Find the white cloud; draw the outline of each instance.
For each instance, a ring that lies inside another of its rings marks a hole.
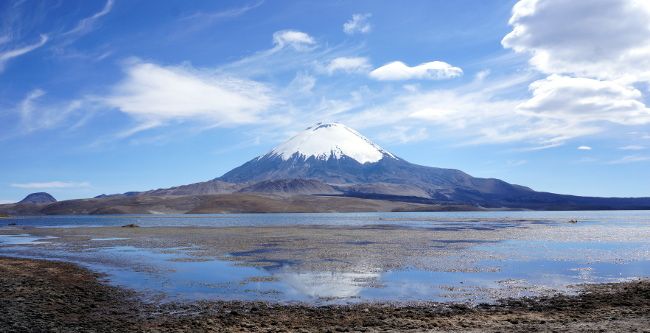
[[[514,29],[502,39],[503,46],[516,52],[530,54],[530,63],[536,70],[549,75],[546,79],[536,81],[530,84],[531,98],[517,106],[517,111],[532,117],[569,125],[568,129],[592,129],[591,134],[605,130],[606,123],[630,126],[650,124],[650,109],[646,106],[643,94],[634,83],[650,81],[650,2],[638,0],[603,0],[581,1],[545,0],[520,0],[513,8],[510,24]]]
[[[372,14],[367,13],[365,14],[354,14],[350,20],[343,24],[343,29],[346,34],[350,34],[360,33],[365,34],[371,32],[372,27],[368,21]]]
[[[55,181],[48,182],[39,182],[21,183],[17,183],[11,184],[12,187],[26,189],[50,189],[73,188],[85,188],[91,186],[89,182],[77,182]]]
[[[150,63],[135,62],[126,67],[126,77],[113,88],[112,94],[102,99],[103,102],[137,119],[142,123],[135,128],[136,132],[164,124],[169,121],[200,120],[206,122],[211,126],[241,124],[251,123],[259,120],[261,113],[274,103],[270,89],[264,85],[254,81],[229,76],[212,74],[186,67],[165,67]]]
[[[592,147],[583,145],[576,148],[579,150],[582,150],[587,151],[592,150]]]
[[[0,72],[4,71],[5,64],[10,60],[30,52],[44,45],[48,40],[48,36],[44,35],[40,35],[40,40],[33,44],[10,50],[0,51]]]
[[[324,68],[327,73],[332,74],[336,72],[354,73],[365,72],[370,71],[371,65],[368,59],[364,57],[337,57],[329,62]]]
[[[425,79],[436,80],[455,78],[461,76],[463,73],[462,69],[441,61],[435,61],[424,63],[411,67],[400,61],[394,61],[373,70],[369,74],[371,78],[384,81],[395,80]]]
[[[524,104],[526,100],[507,98],[503,96],[510,96],[511,90],[530,80],[528,75],[518,75],[513,77],[497,78],[471,82],[455,88],[427,90],[419,89],[402,90],[383,101],[376,101],[374,106],[349,115],[342,121],[351,126],[361,128],[387,126],[414,126],[427,128],[429,133],[435,133],[436,137],[444,137],[451,138],[460,144],[487,144],[520,142],[533,143],[526,151],[544,149],[560,146],[569,139],[594,134],[604,129],[591,122],[581,122],[579,117],[550,117],[537,112],[521,110],[517,106]]]
[[[514,29],[502,39],[502,43],[504,47],[513,49],[517,52],[531,54],[530,64],[544,73],[570,74],[601,79],[625,78],[634,81],[650,79],[650,2],[645,0],[601,0],[579,1],[551,0],[521,0],[513,8],[510,24]]]
[[[625,164],[641,162],[650,161],[650,156],[634,155],[628,155],[630,156],[625,156],[619,159],[608,162],[608,164]]]
[[[620,150],[643,150],[647,148],[645,146],[637,145],[626,145],[628,146],[619,147]]]
[[[0,204],[9,204],[14,203],[17,201],[7,200],[0,200]]]
[[[294,30],[281,30],[283,31],[278,31],[273,34],[273,41],[277,50],[286,47],[291,47],[299,51],[307,50],[311,46],[317,44],[313,37],[303,32]]]
[[[626,125],[637,125],[650,123],[650,110],[643,104],[641,92],[633,87],[627,86],[614,81],[603,81],[585,78],[578,78],[556,75],[552,75],[547,78],[533,82],[530,86],[533,95],[531,99],[519,105],[518,110],[535,113],[536,116],[580,123],[603,121]]]

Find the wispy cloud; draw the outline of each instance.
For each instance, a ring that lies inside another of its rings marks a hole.
[[[188,35],[204,29],[208,29],[215,25],[215,24],[240,17],[257,8],[263,5],[265,1],[261,0],[260,1],[252,2],[244,4],[238,7],[208,11],[200,11],[192,12],[179,18],[170,38],[181,40]],[[213,2],[213,4],[221,4],[221,2]]]
[[[607,163],[610,164],[625,164],[641,162],[650,161],[650,156],[638,155],[628,155],[630,156],[625,156],[619,159],[613,160]]]
[[[526,160],[509,160],[506,162],[507,166],[512,167],[516,167],[524,165],[528,163],[528,161]]]
[[[395,142],[403,144],[421,141],[427,139],[429,136],[427,129],[422,127],[418,128],[407,126],[394,126],[387,131],[381,132],[378,137],[382,140],[386,142]]]
[[[168,67],[136,61],[126,66],[126,77],[114,87],[112,92],[108,97],[100,98],[100,102],[105,104],[133,117],[140,123],[121,136],[127,136],[175,121],[201,121],[207,126],[216,126],[242,124],[249,124],[259,120],[260,114],[275,103],[270,89],[263,84],[253,81],[215,73],[211,71],[197,69],[187,66],[174,66]]]
[[[372,27],[368,21],[372,15],[368,13],[364,14],[354,14],[350,20],[344,23],[343,28],[344,32],[350,35],[358,33],[365,34],[369,33],[371,31]]]
[[[645,146],[637,145],[628,145],[626,146],[620,147],[617,149],[624,150],[643,150],[647,148]]]
[[[387,97],[373,100],[374,106],[361,107],[360,111],[348,115],[342,120],[355,127],[414,126],[426,127],[437,137],[452,138],[461,144],[489,144],[508,143],[533,144],[528,148],[518,148],[527,151],[557,147],[574,138],[595,134],[603,130],[602,120],[608,120],[601,110],[585,110],[581,116],[570,117],[558,112],[530,112],[529,108],[522,107],[527,100],[513,97],[512,91],[529,82],[532,77],[528,72],[505,77],[488,77],[475,78],[472,82],[452,88],[439,89],[414,86],[406,90],[384,93]]]
[[[337,72],[352,73],[362,73],[367,72],[371,69],[371,65],[368,58],[362,57],[338,57],[333,59],[328,63],[324,67],[324,71],[330,75]]]
[[[39,182],[19,183],[15,183],[11,184],[11,187],[26,189],[52,189],[75,188],[86,188],[92,185],[88,182],[81,182],[59,181],[51,181],[47,182]]]
[[[74,100],[60,104],[38,103],[46,94],[45,90],[35,89],[28,93],[26,97],[19,103],[17,110],[20,115],[21,123],[20,132],[28,133],[37,130],[52,128],[59,125],[82,107],[83,102],[80,100]],[[85,112],[91,112],[90,107]]]
[[[39,41],[35,43],[17,48],[8,50],[0,51],[0,73],[4,70],[6,63],[10,60],[30,52],[34,50],[43,46],[49,39],[47,35],[42,34]]]
[[[583,145],[582,146],[578,146],[577,149],[580,150],[587,151],[592,150],[592,147]]]
[[[263,1],[258,1],[240,7],[208,12],[204,11],[196,12],[181,18],[182,21],[192,24],[196,26],[205,26],[220,20],[230,18],[234,18],[243,15],[249,11],[259,7],[265,2]]]
[[[114,4],[114,0],[107,0],[107,1],[102,9],[94,14],[79,21],[75,27],[68,31],[63,33],[62,36],[81,35],[86,34],[91,31],[98,20],[102,17],[108,14],[112,9]]]

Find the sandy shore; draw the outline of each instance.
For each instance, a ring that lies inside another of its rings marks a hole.
[[[1,257],[0,265],[0,332],[36,332],[53,331],[76,332],[115,332],[138,331],[161,332],[245,332],[250,331],[273,332],[297,331],[310,332],[345,331],[378,332],[390,331],[435,332],[453,331],[474,332],[518,331],[523,332],[550,331],[564,332],[585,331],[603,331],[650,332],[650,281],[646,280],[622,283],[585,286],[580,294],[573,296],[557,296],[502,301],[494,305],[479,305],[473,308],[462,305],[432,303],[415,305],[377,304],[360,304],[345,306],[320,306],[270,304],[258,302],[208,302],[155,304],[140,302],[137,293],[103,284],[101,276],[69,263]]]

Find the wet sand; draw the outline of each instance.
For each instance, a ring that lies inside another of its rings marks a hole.
[[[17,226],[0,228],[0,234],[7,235],[29,234],[38,237],[57,237],[47,240],[49,244],[41,244],[42,248],[64,246],[67,251],[87,251],[93,249],[127,246],[174,251],[183,248],[196,258],[216,258],[253,266],[266,267],[274,266],[279,262],[291,262],[293,267],[303,270],[330,270],[366,272],[370,270],[382,271],[405,267],[433,270],[462,270],[463,261],[474,261],[482,255],[476,252],[468,253],[462,251],[474,245],[493,243],[510,239],[538,239],[542,233],[552,240],[560,239],[566,235],[552,235],[551,231],[557,222],[540,220],[513,220],[501,219],[473,221],[448,221],[453,227],[422,226],[418,227],[398,225],[399,221],[386,219],[384,224],[356,226],[304,225],[280,226],[202,227],[160,227],[128,228],[116,227],[34,228]],[[643,234],[628,232],[624,235],[626,241],[645,239]],[[447,257],[451,254],[459,255],[453,263],[431,259]],[[440,265],[453,264],[447,268]],[[602,235],[611,239],[609,234]],[[91,241],[97,239],[104,241]]]
[[[650,281],[643,280],[621,283],[584,286],[581,293],[572,296],[558,295],[544,297],[504,300],[495,304],[481,304],[471,307],[459,304],[421,303],[416,305],[398,304],[370,304],[314,306],[255,302],[219,302],[169,303],[141,302],[138,293],[106,285],[102,276],[69,263],[0,257],[0,332],[37,332],[52,331],[75,332],[283,332],[334,332],[338,331],[383,332],[387,331],[418,332],[495,332],[502,331],[525,332],[547,331],[566,332],[615,332],[650,332]]]
[[[195,258],[218,258],[252,266],[269,267],[282,262],[291,262],[295,268],[303,270],[332,270],[365,272],[369,269],[380,271],[408,266],[425,269],[451,269],[460,267],[460,262],[453,262],[454,267],[439,267],[443,262],[430,260],[434,257],[444,257],[476,244],[494,242],[509,238],[515,230],[508,230],[505,222],[489,230],[455,229],[442,230],[404,227],[397,225],[377,225],[358,227],[334,226],[226,227],[156,227],[136,228],[102,227],[52,228],[0,228],[0,234],[10,235],[29,234],[35,237],[57,237],[46,240],[49,244],[40,244],[41,248],[62,246],[68,251],[74,252],[119,246],[131,246],[137,248],[148,248],[174,252],[174,249],[186,249]]]

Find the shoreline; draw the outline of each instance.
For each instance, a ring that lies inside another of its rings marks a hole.
[[[264,332],[301,331],[307,332],[334,331],[363,331],[370,332],[393,331],[474,331],[478,332],[517,331],[526,332],[543,330],[562,331],[647,331],[650,326],[650,279],[618,283],[585,285],[577,295],[561,295],[502,300],[494,304],[481,304],[471,307],[464,304],[446,303],[417,304],[371,303],[317,306],[240,301],[209,301],[158,303],[144,303],[136,292],[107,285],[104,276],[71,263],[8,257],[0,257],[0,287],[3,295],[0,300],[0,331],[52,331],[61,330],[71,332],[94,331],[100,332],[109,331],[232,331],[237,332],[260,331]]]

